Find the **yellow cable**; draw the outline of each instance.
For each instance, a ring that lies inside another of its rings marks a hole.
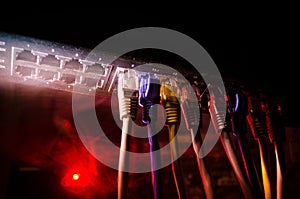
[[[267,170],[265,159],[265,157],[263,153],[263,151],[262,144],[260,140],[258,140],[259,150],[260,150],[261,166],[262,175],[263,185],[264,189],[265,199],[272,199],[271,194],[271,186],[269,176]]]
[[[172,163],[172,170],[177,191],[179,199],[184,199],[186,198],[185,194],[185,190],[183,178],[181,174],[181,167],[178,152],[178,145],[177,140],[175,136],[177,129],[179,123],[180,125],[180,111],[179,102],[177,99],[176,92],[173,92],[177,89],[176,88],[173,84],[173,86],[168,82],[164,82],[161,87],[160,93],[161,95],[161,103],[164,107],[166,111],[166,126],[168,127],[171,153]]]

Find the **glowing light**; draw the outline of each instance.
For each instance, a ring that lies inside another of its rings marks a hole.
[[[62,182],[62,186],[69,188],[83,188],[89,185],[89,184],[91,180],[89,171],[84,167],[80,166],[74,166],[67,170],[67,171],[62,179],[61,184]]]
[[[239,104],[239,96],[240,95],[236,94],[236,105],[234,109],[234,112],[236,112],[238,108]]]
[[[66,129],[70,129],[71,127],[70,123],[66,120],[63,122],[63,127]]]
[[[262,110],[265,110],[265,106],[262,102],[261,106]]]
[[[80,174],[76,173],[74,173],[72,177],[74,181],[75,179],[75,181],[79,180],[80,176]]]
[[[279,111],[281,111],[281,106],[279,104],[277,107],[278,112]]]

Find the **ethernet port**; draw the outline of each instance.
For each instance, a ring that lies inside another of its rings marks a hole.
[[[71,60],[67,62],[66,63],[64,66],[64,68],[68,69],[77,70],[82,70],[82,66],[80,62],[78,60],[74,59]]]
[[[60,61],[53,55],[49,55],[47,56],[42,59],[40,64],[48,65],[50,66],[59,67],[60,65]]]
[[[92,65],[87,67],[86,72],[89,73],[94,73],[104,75],[105,71],[102,65],[100,64],[94,64]]]
[[[24,61],[35,62],[37,61],[37,57],[30,52],[32,51],[26,50],[25,50],[21,52],[17,52],[16,55],[16,60],[20,60]]]
[[[25,77],[32,76],[30,75],[34,74],[34,69],[32,68],[21,66],[16,66],[15,73],[21,76]]]
[[[56,76],[57,78],[57,72],[50,71],[46,70],[40,70],[39,75],[39,77],[45,80],[54,80],[55,78]]]
[[[83,83],[88,87],[96,87],[98,82],[98,80],[93,78],[85,78],[84,82]]]
[[[61,78],[59,79],[61,80],[68,84],[74,84],[75,83],[75,79],[76,79],[75,75],[67,74],[63,74]]]

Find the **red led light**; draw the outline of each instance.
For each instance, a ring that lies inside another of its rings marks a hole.
[[[66,173],[62,180],[62,184],[64,187],[73,188],[81,188],[85,187],[89,184],[91,180],[90,178],[90,174],[87,169],[83,167],[79,167],[75,166],[75,167],[70,168]]]
[[[72,177],[74,181],[75,179],[75,181],[79,180],[80,176],[80,174],[76,173],[74,173]]]

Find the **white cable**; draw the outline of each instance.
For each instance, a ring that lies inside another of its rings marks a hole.
[[[118,82],[118,96],[119,108],[120,118],[123,122],[122,129],[122,134],[121,139],[119,159],[118,172],[118,199],[126,198],[125,189],[126,176],[124,175],[128,166],[127,156],[128,142],[127,137],[128,139],[129,128],[132,122],[130,114],[131,107],[131,103],[130,98],[134,91],[138,91],[138,77],[135,71],[131,70],[125,70],[127,71],[120,72]]]

